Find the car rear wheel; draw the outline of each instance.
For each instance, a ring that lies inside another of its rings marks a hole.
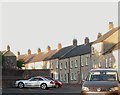
[[[40,87],[42,87],[40,88],[44,90],[47,89],[47,85],[44,83],[43,84],[42,83]]]
[[[23,88],[24,86],[24,85],[21,81],[18,85],[19,88]]]
[[[55,88],[59,88],[59,85],[57,84],[56,83]]]

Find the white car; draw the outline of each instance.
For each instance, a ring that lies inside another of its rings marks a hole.
[[[42,89],[47,89],[55,86],[55,82],[51,80],[49,80],[45,78],[37,76],[38,77],[31,77],[30,79],[26,80],[19,80],[15,82],[15,86],[20,88],[29,87],[40,87]]]

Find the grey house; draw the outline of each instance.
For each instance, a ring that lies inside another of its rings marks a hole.
[[[59,58],[60,70],[59,75],[60,73],[60,80],[65,83],[80,83],[82,79],[84,79],[88,73],[91,68],[92,70],[91,61],[91,44],[93,43],[89,43],[89,38],[87,37],[86,36],[84,44],[80,45],[76,45],[76,47],[75,47],[70,51]]]
[[[59,58],[63,56],[67,53],[70,52],[74,47],[75,49],[77,42],[76,44],[76,40],[73,40],[73,45],[67,46],[60,49],[59,51],[49,58],[46,59],[46,61],[49,60],[51,72],[54,79],[56,79],[60,80],[61,75],[60,72],[62,71],[62,67],[61,69],[62,65],[65,65],[62,63],[60,63]],[[68,70],[69,70],[68,66],[67,65],[65,69]],[[67,63],[66,62],[66,64],[67,64]]]

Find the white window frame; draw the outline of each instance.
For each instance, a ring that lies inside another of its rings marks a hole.
[[[60,81],[63,81],[63,76],[64,75],[60,74]]]
[[[67,67],[67,62],[65,62],[65,70]]]
[[[112,58],[110,56],[109,61],[109,68],[113,67],[112,66]]]
[[[105,67],[108,68],[108,59],[106,57],[105,62]]]
[[[76,76],[76,72],[74,75],[74,80],[77,80]]]
[[[86,57],[85,59],[86,63],[85,61],[86,64],[84,65],[88,65],[88,57]]]
[[[81,66],[84,66],[82,57],[81,60]]]
[[[50,68],[51,69],[53,69],[53,63],[51,63]]]
[[[60,63],[60,69],[62,69],[62,63]]]
[[[77,69],[78,65],[78,60],[75,60],[75,66]]]
[[[74,76],[73,72],[72,74],[71,72],[71,80],[73,80]]]
[[[56,63],[56,69],[58,69],[58,60]]]
[[[70,64],[70,68],[73,68],[73,61],[71,61]]]

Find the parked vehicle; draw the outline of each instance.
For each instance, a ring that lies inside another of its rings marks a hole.
[[[48,79],[49,80],[53,80],[55,83],[55,88],[63,87],[62,86],[62,82],[58,81],[59,80],[54,80],[54,79],[48,76],[43,76],[43,77]]]
[[[86,94],[85,95],[87,94],[85,93],[105,93],[109,94],[114,95],[115,92],[115,95],[119,93],[120,87],[120,83],[119,85],[120,81],[119,80],[117,71],[112,69],[94,69],[90,71],[86,79],[83,83],[82,88],[82,95]]]
[[[41,77],[37,76],[35,77],[31,77],[30,79],[26,80],[20,80],[16,81],[15,85],[17,85],[15,86],[21,88],[26,87],[39,87],[44,90],[45,89],[47,89],[55,86],[55,82],[51,80],[49,80],[46,78]]]

